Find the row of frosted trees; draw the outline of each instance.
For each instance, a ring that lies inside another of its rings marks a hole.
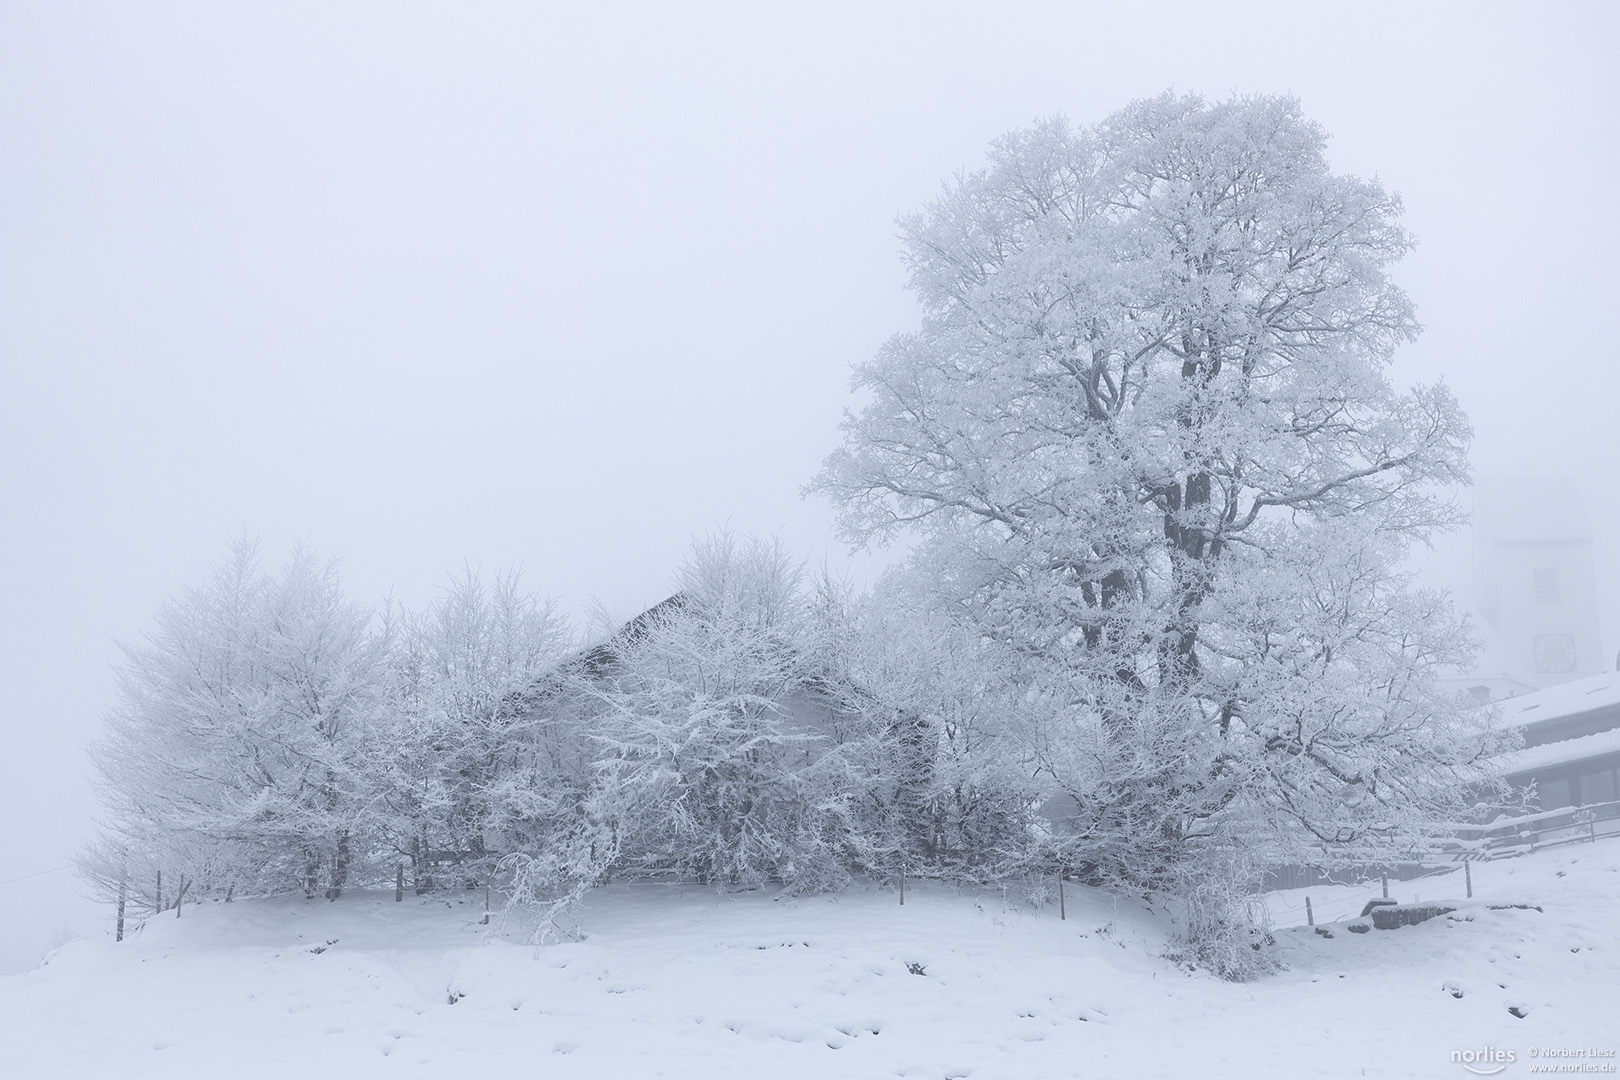
[[[1354,829],[1375,810],[1343,801],[1325,782],[1251,783],[1217,815],[1196,818],[1164,790],[1149,814],[1127,795],[1163,761],[1188,761],[1186,741],[1142,725],[1128,734],[1107,726],[1062,673],[929,610],[914,574],[893,573],[865,596],[807,576],[778,544],[719,537],[697,544],[669,599],[624,625],[584,636],[511,575],[486,583],[465,573],[427,611],[366,610],[345,598],[335,566],[299,552],[279,572],[262,572],[251,545],[240,545],[204,585],[165,605],[146,640],[125,650],[118,704],[95,751],[105,810],[102,831],[81,866],[105,897],[130,904],[135,919],[185,900],[291,894],[336,899],[348,888],[388,886],[419,891],[486,886],[544,936],[569,930],[575,906],[590,888],[612,879],[683,881],[725,888],[839,889],[855,878],[891,880],[903,873],[970,882],[1046,882],[1062,871],[1090,883],[1158,893],[1180,905],[1195,956],[1240,977],[1257,971],[1244,900],[1266,862],[1369,860],[1405,850],[1462,797],[1445,727],[1409,731],[1393,751],[1365,738],[1357,750],[1426,783],[1419,798],[1397,790],[1378,801],[1375,828]],[[1344,828],[1346,844],[1312,846],[1311,822],[1333,818]],[[1318,686],[1346,709],[1355,687]]]
[[[559,909],[608,877],[678,879],[729,887],[837,888],[856,874],[939,873],[992,876],[1031,845],[1034,795],[988,747],[997,738],[989,692],[972,686],[971,664],[888,602],[810,580],[778,544],[720,537],[697,544],[669,600],[589,644],[545,601],[523,590],[515,574],[487,583],[465,573],[424,613],[367,610],[345,598],[336,566],[299,552],[278,572],[262,572],[252,545],[240,545],[204,585],[165,605],[147,639],[125,651],[118,704],[95,751],[105,809],[103,833],[82,862],[99,888],[149,912],[167,901],[298,892],[335,899],[347,888],[392,885],[421,890],[489,883],[519,901]]]

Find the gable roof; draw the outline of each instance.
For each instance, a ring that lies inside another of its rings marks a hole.
[[[1604,758],[1620,753],[1620,673],[1612,672],[1566,683],[1500,703],[1502,725],[1521,732],[1525,745],[1507,758],[1507,771],[1512,782],[1521,784],[1541,770]]]
[[[1499,704],[1503,726],[1524,730],[1528,739],[1533,728],[1554,721],[1570,719],[1614,706],[1620,706],[1620,672],[1609,672],[1559,684],[1550,688],[1504,701]]]

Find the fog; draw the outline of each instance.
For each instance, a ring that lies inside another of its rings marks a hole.
[[[1397,361],[1400,381],[1446,378],[1474,420],[1479,475],[1569,474],[1580,482],[1594,528],[1608,668],[1620,644],[1620,513],[1615,500],[1620,384],[1605,316],[1620,293],[1616,166],[1620,166],[1620,19],[1609,5],[1247,4],[808,5],[795,13],[752,5],[0,4],[0,723],[0,972],[25,968],[55,938],[107,929],[64,865],[89,828],[94,805],[84,747],[113,698],[117,641],[138,641],[162,598],[200,580],[236,534],[258,535],[272,564],[298,542],[343,557],[352,596],[420,604],[463,563],[493,571],[521,563],[528,581],[577,613],[596,599],[623,616],[661,598],[691,537],[720,526],[779,535],[805,558],[866,580],[886,556],[850,553],[834,539],[830,508],[799,493],[836,439],[851,366],[916,318],[896,253],[894,217],[919,205],[1004,131],[1056,112],[1086,123],[1158,90],[1293,93],[1331,134],[1334,164],[1399,190],[1420,246],[1398,270],[1428,329]],[[1435,572],[1461,581],[1467,546],[1442,546]]]

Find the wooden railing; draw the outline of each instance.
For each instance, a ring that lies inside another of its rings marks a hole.
[[[1458,857],[1494,857],[1536,850],[1543,847],[1582,841],[1595,841],[1598,837],[1620,833],[1620,800],[1573,806],[1502,819],[1490,823],[1456,825]]]

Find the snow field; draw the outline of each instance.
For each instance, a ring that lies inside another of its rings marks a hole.
[[[1287,972],[1243,986],[1184,971],[1163,957],[1172,928],[1162,912],[1078,887],[1068,891],[1068,921],[999,897],[919,884],[899,907],[895,893],[868,889],[830,897],[786,898],[621,884],[597,891],[583,914],[585,940],[535,949],[483,926],[481,893],[393,900],[391,892],[349,895],[336,902],[292,900],[205,905],[155,919],[125,943],[73,942],[32,972],[0,980],[0,1074],[8,1076],[283,1077],[309,1071],[356,1077],[504,1070],[542,1077],[1243,1077],[1468,1076],[1451,1051],[1492,1047],[1517,1051],[1503,1076],[1530,1075],[1529,1047],[1614,1047],[1619,1024],[1620,840],[1566,847],[1476,868],[1476,903],[1415,927],[1353,935],[1341,920],[1327,938],[1300,924],[1276,931]],[[1462,897],[1461,874],[1390,885],[1396,899]],[[1350,891],[1307,889],[1318,912],[1361,907]],[[1297,901],[1293,892],[1267,898],[1281,914]],[[1544,910],[1489,908],[1492,903],[1538,903]]]

